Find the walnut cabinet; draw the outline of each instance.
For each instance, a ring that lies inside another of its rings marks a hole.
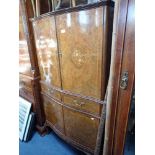
[[[102,1],[94,4],[90,4],[47,13],[35,18],[31,19],[34,35],[38,62],[41,78],[40,82],[43,105],[46,119],[46,125],[50,127],[63,139],[74,146],[86,152],[93,153],[95,149],[98,130],[102,108],[105,108],[104,99],[108,80],[110,60],[111,31],[112,25],[112,18],[113,2]]]

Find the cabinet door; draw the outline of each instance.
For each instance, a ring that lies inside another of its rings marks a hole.
[[[54,86],[59,87],[61,86],[60,79],[59,69],[59,65],[57,49],[57,43],[55,26],[55,22],[54,17],[46,17],[42,19],[40,19],[38,20],[33,22],[34,33],[35,35],[35,39],[37,51],[38,62],[40,70],[41,76],[41,80],[42,80],[47,83]]]
[[[85,10],[57,15],[56,17],[56,21],[58,36],[58,40],[60,52],[60,58],[62,77],[62,83],[63,89],[67,90],[87,96],[91,96],[96,98],[101,99],[101,83],[102,61],[102,47],[103,25],[103,6],[98,8],[94,8],[89,10]]]
[[[27,42],[26,37],[24,31],[24,27],[22,17],[21,11],[21,7],[19,7],[19,72],[26,75],[31,75],[31,65],[29,55]]]
[[[70,138],[76,142],[91,150],[94,150],[95,148],[97,135],[99,123],[99,120],[93,117],[89,117],[83,114],[76,112],[70,110],[66,108],[64,108],[64,118],[65,128],[66,136]]]
[[[62,105],[61,105],[57,103],[53,100],[49,99],[45,96],[43,94],[43,101],[44,109],[46,117],[46,121],[47,119],[53,126],[54,127],[62,133],[64,133],[64,127],[63,118],[63,114]]]

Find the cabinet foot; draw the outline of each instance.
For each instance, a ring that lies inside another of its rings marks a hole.
[[[47,126],[46,125],[45,123],[43,126],[36,125],[36,128],[39,133],[41,136],[46,136],[44,135],[48,134],[49,130]]]

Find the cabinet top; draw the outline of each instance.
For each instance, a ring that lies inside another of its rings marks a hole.
[[[93,8],[96,8],[102,6],[107,6],[114,7],[114,2],[110,0],[109,1],[105,0],[99,2],[83,5],[81,5],[69,8],[62,9],[46,13],[38,16],[39,17],[30,18],[30,22],[31,20],[32,22],[40,19],[45,18],[49,16],[60,14],[68,13],[78,11],[85,10]]]

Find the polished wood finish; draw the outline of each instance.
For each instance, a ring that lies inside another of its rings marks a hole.
[[[126,28],[124,42],[124,49],[122,65],[121,74],[125,71],[128,71],[129,77],[128,82],[128,86],[126,90],[119,89],[118,101],[117,105],[118,104],[116,121],[114,142],[113,151],[113,155],[119,155],[117,154],[123,155],[125,139],[126,135],[128,119],[131,101],[132,97],[132,93],[134,82],[135,62],[135,14],[134,16],[135,11],[134,4],[134,0],[129,0],[128,3],[128,11],[127,15]]]
[[[93,152],[95,148],[96,142],[97,132],[98,130],[99,120],[93,117],[88,117],[80,113],[72,111],[66,108],[64,108],[64,118],[65,128],[66,136],[70,138],[80,144],[91,149],[91,152]]]
[[[135,53],[134,46],[134,0],[121,0],[116,2],[116,6],[118,11],[115,20],[114,25],[115,23],[115,28],[113,36],[113,38],[115,38],[113,43],[114,49],[115,54],[113,63],[112,88],[112,97],[109,104],[110,105],[108,114],[106,119],[105,132],[106,133],[104,143],[103,155],[121,155],[123,154],[124,144],[125,135],[128,117],[129,110],[130,106],[130,102],[132,91],[134,80],[134,51]],[[128,81],[128,86],[126,90],[122,90],[120,87],[121,76],[124,71],[128,71],[129,78]]]
[[[57,43],[56,34],[55,24],[54,17],[46,17],[46,18],[33,22],[34,31],[36,44],[37,52],[38,59],[41,77],[41,80],[46,82],[48,84],[57,87],[61,88],[60,73],[59,68]]]
[[[108,38],[110,30],[108,34],[107,22],[108,18],[107,13],[105,8],[111,8],[107,5],[111,5],[112,3],[103,1],[99,3],[91,4],[84,7],[77,7],[48,13],[48,14],[40,16],[31,20],[33,25],[33,30],[35,38],[36,49],[41,77],[40,84],[41,82],[41,91],[46,119],[46,123],[61,137],[78,148],[89,153],[94,153],[96,145],[97,134],[100,121],[100,116],[102,107],[105,108],[104,96],[105,94],[108,76],[107,67],[110,63],[109,56],[110,52],[106,44],[112,41]]]
[[[58,100],[47,94],[49,93],[45,92],[41,92],[41,94],[49,98],[49,100],[54,100],[57,104],[61,104],[62,106],[71,110],[77,112],[84,114],[87,116],[91,117],[95,117],[95,118],[99,119],[102,117],[93,113],[88,112],[82,109],[78,109],[75,107],[70,106],[66,104],[64,104],[64,102]],[[103,105],[103,109],[105,109],[105,105]],[[104,116],[103,118],[105,118]]]
[[[46,117],[46,121],[57,134],[65,140],[70,143],[76,146],[78,149],[89,152],[89,153],[93,153],[94,147],[95,149],[97,130],[98,132],[98,128],[97,128],[99,124],[100,118],[90,114],[91,113],[85,113],[74,108],[72,108],[63,104],[63,102],[56,101],[56,100],[49,96],[45,93],[42,92],[43,96],[44,106]],[[63,114],[64,116],[64,117],[62,116]],[[89,138],[89,142],[88,140]]]
[[[34,105],[34,103],[35,105],[33,93],[32,78],[29,76],[25,76],[24,74],[20,74],[19,77],[19,95],[25,99],[32,103],[33,107],[32,107],[34,112],[35,109]]]
[[[32,89],[32,85],[31,81],[32,83],[32,78],[31,78],[28,76],[27,76],[20,74],[19,77],[19,82],[20,80],[19,86],[20,88],[24,87],[32,91],[33,87]]]
[[[36,12],[33,11],[33,7],[32,2],[34,0],[26,0],[25,3],[26,8],[27,12],[27,14],[28,18],[32,18],[36,16]],[[35,9],[35,8],[34,7],[34,9]]]
[[[22,17],[21,7],[19,4],[19,73],[21,73],[27,75],[31,75],[31,67],[29,55],[28,51],[28,47],[26,37],[24,30],[23,20]]]
[[[61,102],[61,101],[63,97],[63,100],[64,104],[77,109],[88,112],[94,114],[98,116],[100,116],[100,106],[103,106],[101,105],[96,103],[96,102],[88,100],[89,99],[83,99],[80,97],[72,96],[74,95],[65,94],[61,91],[58,91],[49,87],[48,87],[45,85],[41,83],[41,88],[42,92],[46,93],[49,96]],[[103,102],[102,104],[104,104]]]
[[[101,99],[101,73],[102,53],[102,47],[103,15],[103,7],[100,8],[83,11],[69,13],[56,16],[56,23],[57,27],[58,37],[60,56],[61,69],[62,81],[62,86],[64,90],[68,90],[78,94],[82,94],[86,96],[90,96]]]
[[[20,20],[20,24],[19,31],[20,31],[19,40],[20,45],[19,48],[20,58],[19,56],[20,61],[19,65],[20,69],[20,77],[19,75],[20,80],[19,91],[19,95],[32,103],[33,107],[33,110],[36,114],[37,122],[37,126],[41,126],[40,127],[44,125],[45,118],[44,116],[43,105],[41,104],[40,87],[39,81],[40,79],[39,74],[39,70],[37,58],[35,52],[34,38],[33,35],[32,30],[32,26],[30,22],[29,21],[29,17],[31,17],[33,16],[32,12],[32,8],[27,6],[28,5],[30,4],[30,1],[28,1],[20,0],[20,12],[19,16]],[[24,41],[24,45],[23,43]]]
[[[63,100],[64,104],[68,105],[77,109],[78,109],[89,112],[90,113],[94,114],[99,116],[100,114],[100,106],[101,106],[100,104],[96,104],[96,102],[92,102],[84,99],[78,98],[80,97],[76,97],[69,95],[63,95]]]
[[[47,120],[52,123],[55,128],[57,128],[57,130],[60,130],[58,131],[64,134],[64,129],[65,131],[64,127],[63,116],[63,109],[61,104],[57,104],[54,100],[52,100],[47,97],[43,95],[44,108],[46,116],[46,120]]]
[[[19,89],[19,96],[20,96],[33,104],[33,108],[32,106],[34,112],[34,99],[33,92],[23,87]]]
[[[97,99],[89,96],[85,96],[81,94],[77,94],[70,91],[68,91],[61,89],[57,87],[52,86],[47,83],[46,82],[41,80],[41,82],[40,80],[41,85],[45,85],[42,87],[46,87],[46,90],[52,90],[57,91],[63,94],[68,95],[69,95],[83,99],[93,102],[96,102],[96,104],[105,104],[104,100]]]
[[[28,49],[29,56],[30,60],[31,68],[31,76],[35,78],[39,76],[39,70],[37,58],[36,53],[36,48],[34,42],[34,36],[32,28],[32,25],[30,21],[29,23],[29,19],[30,17],[28,16],[32,16],[31,8],[30,6],[29,10],[27,5],[30,3],[25,3],[25,1],[21,0],[20,1],[22,12],[22,17],[23,21],[24,31],[26,38]]]
[[[57,100],[61,101],[61,93],[58,91],[54,89],[51,88],[53,87],[48,87],[44,84],[41,83],[41,91],[47,93],[47,95],[48,95]]]

